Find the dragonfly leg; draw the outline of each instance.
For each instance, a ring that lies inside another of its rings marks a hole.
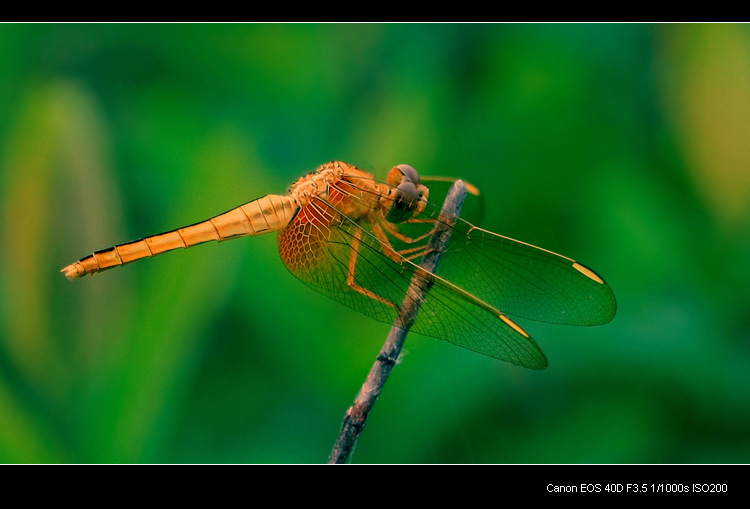
[[[404,259],[392,246],[390,241],[387,236],[384,229],[378,224],[372,224],[372,230],[380,242],[386,255],[397,263],[401,263]]]
[[[370,290],[361,286],[356,280],[355,274],[359,248],[361,239],[361,232],[358,228],[355,232],[352,244],[351,256],[349,262],[348,269],[347,284],[351,289],[360,293],[365,296],[383,303],[399,311],[399,307],[395,304],[387,299],[378,295]]]
[[[388,222],[383,222],[384,229],[390,234],[404,243],[415,243],[423,240],[429,237],[434,233],[434,229],[416,238],[412,238],[402,234],[396,225]],[[407,221],[407,223],[435,223],[436,219],[412,219]]]
[[[434,224],[437,223],[437,219],[431,218],[413,218],[406,221],[404,222],[413,224],[420,223],[430,223]]]
[[[397,252],[401,255],[407,260],[412,260],[420,257],[426,255],[429,251],[427,246],[420,246],[418,247],[412,248],[399,251]]]
[[[378,224],[372,226],[373,232],[380,241],[383,247],[385,254],[398,263],[405,261],[410,261],[425,255],[428,251],[427,246],[425,245],[413,248],[397,251],[393,248],[386,234],[386,230],[390,234],[406,243],[415,243],[435,233],[432,231],[415,239],[410,238],[403,235],[399,232],[396,226],[389,223],[383,223],[387,225],[385,229]]]
[[[392,223],[384,222],[384,231],[401,241],[408,244],[418,243],[434,234],[435,230],[434,228],[428,232],[418,237],[414,238],[409,237],[403,234],[398,230],[398,226]],[[428,252],[427,245],[397,251],[393,251],[408,261],[424,256]],[[413,223],[436,223],[436,219],[412,219],[406,222]]]

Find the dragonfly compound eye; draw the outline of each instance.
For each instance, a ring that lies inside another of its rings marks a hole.
[[[387,220],[393,223],[399,223],[408,219],[412,216],[419,199],[416,186],[408,180],[404,180],[399,186],[391,191],[392,202],[387,216]]]
[[[397,187],[403,182],[408,181],[412,183],[416,186],[420,186],[420,178],[418,172],[410,166],[405,164],[401,164],[392,168],[387,177],[387,182],[392,186]]]
[[[404,180],[408,180],[414,184],[415,186],[419,186],[420,182],[420,178],[418,172],[412,167],[406,164],[401,164],[397,166],[403,175]]]

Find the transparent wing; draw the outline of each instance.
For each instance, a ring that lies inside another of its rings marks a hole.
[[[479,228],[460,218],[454,227],[448,251],[443,255],[439,269],[440,276],[503,312],[515,316],[541,322],[570,325],[599,325],[611,321],[616,312],[616,300],[610,288],[603,279],[592,270],[574,260],[547,250]],[[411,238],[419,238],[431,223],[411,223],[398,226],[400,231]],[[429,204],[421,217],[434,219],[440,214],[437,206]],[[401,249],[408,244],[396,242]]]
[[[476,352],[526,367],[538,369],[546,366],[546,358],[539,347],[523,329],[508,318],[508,314],[542,322],[572,325],[597,325],[611,321],[616,311],[615,298],[609,286],[591,270],[567,257],[481,229],[460,218],[454,226],[448,246],[433,277],[436,282],[426,297],[412,331],[441,339]],[[389,324],[394,322],[433,230],[440,219],[440,207],[428,203],[420,215],[405,223],[395,225],[382,221],[375,225],[352,221],[340,212],[336,205],[321,200],[305,208],[279,236],[279,251],[300,253],[296,258],[281,255],[291,272],[314,289],[362,313]],[[377,202],[377,197],[359,193],[349,193],[348,198],[367,207]],[[373,230],[380,227],[388,232],[386,241]],[[401,254],[401,258],[387,256],[391,249]],[[430,189],[430,198],[444,196],[444,192],[433,193]]]
[[[406,298],[408,289],[418,265],[409,261],[397,263],[386,255],[382,244],[367,225],[359,225],[339,215],[331,208],[320,207],[315,215],[324,210],[329,219],[327,227],[307,228],[308,222],[304,216],[295,219],[279,237],[280,249],[288,249],[287,244],[291,242],[308,242],[313,249],[320,249],[317,255],[309,258],[315,263],[301,264],[286,263],[289,270],[305,284],[347,306],[384,323],[393,324],[398,314],[394,306],[401,306]],[[446,280],[436,277],[434,285],[427,295],[412,331],[447,341],[478,353],[532,369],[543,369],[548,365],[541,348],[519,327],[506,322],[498,311],[456,288]],[[352,276],[356,284],[378,296],[380,300],[354,289],[349,281]],[[353,255],[356,261],[351,272]]]
[[[614,317],[616,310],[616,301],[610,288],[603,279],[586,267],[566,257],[484,230],[476,228],[460,220],[454,229],[451,246],[440,269],[441,275],[508,314],[542,322],[570,325],[600,325],[608,322]]]

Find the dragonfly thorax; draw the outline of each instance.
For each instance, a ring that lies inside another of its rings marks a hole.
[[[324,165],[316,171],[298,179],[291,187],[289,191],[291,197],[297,201],[300,206],[304,207],[310,204],[311,198],[316,197],[328,199],[328,185],[340,179],[343,174],[343,169],[336,165],[330,164]]]

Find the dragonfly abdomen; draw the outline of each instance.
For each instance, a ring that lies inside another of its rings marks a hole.
[[[130,263],[143,258],[150,257],[179,248],[185,248],[211,241],[221,241],[246,236],[255,236],[282,229],[288,225],[299,207],[296,201],[288,196],[268,195],[202,222],[160,234],[97,251],[66,267],[62,271],[67,278],[73,279]]]

